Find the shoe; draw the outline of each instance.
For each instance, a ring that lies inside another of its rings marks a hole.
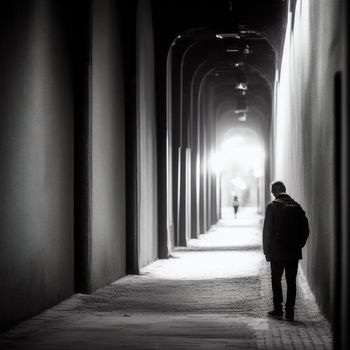
[[[274,308],[274,310],[267,313],[268,317],[270,317],[278,319],[282,319],[283,313],[283,311],[275,310]]]
[[[285,316],[285,320],[290,321],[294,321],[294,312],[287,312]]]

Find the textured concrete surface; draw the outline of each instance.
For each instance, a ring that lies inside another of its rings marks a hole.
[[[312,295],[303,277],[299,275],[299,285],[297,297],[296,322],[279,321],[267,318],[266,314],[271,308],[269,265],[265,261],[260,248],[261,235],[258,216],[250,217],[251,212],[245,211],[235,220],[227,216],[209,232],[196,240],[191,240],[188,248],[175,250],[170,259],[157,261],[144,268],[141,275],[125,277],[91,295],[75,295],[53,308],[3,334],[0,338],[0,349],[75,349],[239,349],[331,349],[331,336],[329,324],[319,312]]]
[[[1,120],[0,137],[0,162],[1,166],[0,179],[0,221],[0,330],[27,317],[34,315],[73,294],[74,286],[74,221],[73,156],[74,150],[73,127],[74,114],[71,69],[68,57],[65,53],[69,44],[66,35],[66,28],[63,23],[69,23],[72,11],[68,14],[63,5],[53,1],[42,2],[36,1],[16,2],[1,2],[0,24],[0,116]]]
[[[117,13],[118,5],[112,0],[100,1],[96,0],[92,2],[93,8],[92,28],[91,69],[91,131],[90,135],[91,153],[91,181],[89,190],[91,194],[91,219],[90,236],[91,254],[89,284],[89,290],[95,290],[125,275],[125,248],[126,244],[125,201],[125,187],[124,110],[123,72],[122,37],[120,25],[120,18]]]
[[[138,261],[139,267],[144,267],[149,263],[156,260],[158,256],[158,213],[157,190],[158,186],[157,179],[157,147],[156,143],[157,135],[156,127],[155,90],[155,62],[154,51],[151,1],[147,0],[138,2],[137,18],[136,51],[137,77],[136,81],[137,101],[137,155],[136,159],[137,163],[137,209],[137,215],[138,257]]]
[[[296,5],[293,17],[290,13],[287,25],[283,55],[275,90],[274,137],[274,179],[283,181],[292,197],[302,205],[308,215],[311,232],[307,249],[304,249],[303,264],[309,283],[324,312],[331,317],[336,311],[333,302],[335,298],[333,294],[335,263],[341,253],[336,251],[336,244],[341,238],[336,227],[341,204],[336,193],[338,187],[336,170],[341,166],[337,162],[336,149],[340,144],[339,136],[335,132],[335,123],[338,117],[334,113],[336,105],[334,87],[335,73],[344,70],[342,59],[342,37],[346,32],[342,27],[342,6],[344,2],[340,0],[328,1],[303,0],[294,2]],[[343,233],[348,236],[347,230]]]

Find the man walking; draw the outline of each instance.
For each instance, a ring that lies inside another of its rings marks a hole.
[[[271,184],[271,192],[275,199],[267,205],[263,229],[263,249],[266,259],[271,265],[271,275],[274,309],[268,313],[268,316],[273,318],[282,319],[283,315],[283,298],[281,280],[284,271],[287,284],[287,294],[285,306],[285,320],[294,321],[294,310],[296,295],[296,279],[299,260],[302,259],[302,248],[305,244],[309,234],[308,222],[304,212],[299,204],[292,199],[286,192],[286,187],[282,182],[278,181]]]
[[[234,212],[234,216],[236,219],[237,215],[237,214],[239,206],[238,196],[234,196],[233,204]]]

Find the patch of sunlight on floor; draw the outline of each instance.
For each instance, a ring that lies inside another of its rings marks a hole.
[[[261,251],[261,215],[257,214],[256,208],[243,208],[239,213],[236,220],[229,212],[229,208],[223,209],[223,219],[213,226],[206,234],[200,235],[199,239],[191,239],[188,243],[188,247],[177,247],[169,259],[162,260],[158,260],[142,269],[141,273],[148,276],[165,279],[204,279],[227,278],[235,278],[257,276],[263,259]]]
[[[255,207],[244,207],[240,208],[237,214],[237,218],[234,217],[233,207],[223,207],[221,212],[221,216],[222,218],[219,222],[223,224],[233,225],[237,226],[248,225],[258,225],[260,224],[262,219],[262,215],[258,213],[258,209]]]
[[[201,235],[198,239],[191,239],[188,243],[188,248],[197,249],[210,248],[214,250],[227,249],[241,249],[245,250],[261,248],[262,240],[261,226],[262,220],[262,216],[258,214],[256,208],[249,207],[240,209],[236,219],[233,216],[233,212],[232,208],[223,208],[222,213],[223,218],[206,233]]]
[[[215,279],[236,278],[257,276],[263,259],[262,255],[260,251],[221,251],[223,252],[214,251],[210,252],[206,251],[190,251],[186,252],[173,252],[171,258],[164,260],[159,260],[142,269],[141,273],[152,277],[164,279],[198,279],[202,280],[207,279]]]

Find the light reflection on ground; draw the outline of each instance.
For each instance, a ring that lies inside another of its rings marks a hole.
[[[206,233],[200,236],[199,239],[193,239],[188,242],[188,248],[211,248],[220,250],[220,248],[231,248],[235,250],[241,249],[245,250],[250,248],[257,249],[261,247],[262,240],[261,235],[261,224],[262,217],[256,213],[256,208],[243,208],[238,214],[236,220],[233,216],[233,212],[231,208],[223,208],[222,214],[223,218]]]
[[[248,210],[240,213],[239,226],[234,226],[230,217],[223,218],[229,224],[220,223],[205,236],[191,242],[192,247],[182,251],[174,251],[173,258],[156,261],[143,269],[141,275],[128,275],[90,294],[75,294],[69,299],[12,329],[0,336],[0,349],[71,350],[122,349],[145,350],[176,350],[211,349],[209,350],[242,349],[286,350],[291,349],[305,350],[314,349],[331,349],[332,339],[330,326],[320,312],[309,288],[301,273],[298,279],[296,321],[292,323],[268,318],[265,314],[272,308],[270,275],[269,264],[264,260],[260,246],[253,248],[261,236],[255,223],[259,222],[259,216],[249,216]],[[225,245],[227,249],[207,248],[209,241],[221,248]],[[245,242],[248,246],[235,246]]]
[[[205,234],[201,235],[199,239],[193,239],[189,241],[188,247],[184,248],[179,247],[171,254],[171,258],[165,261],[157,261],[142,269],[142,274],[150,274],[157,278],[170,279],[201,279],[232,278],[249,277],[258,275],[261,263],[263,258],[261,250],[261,216],[257,214],[255,208],[243,208],[239,213],[236,220],[230,213],[232,208],[223,208],[223,219],[209,231]],[[214,253],[221,250],[221,254]]]

